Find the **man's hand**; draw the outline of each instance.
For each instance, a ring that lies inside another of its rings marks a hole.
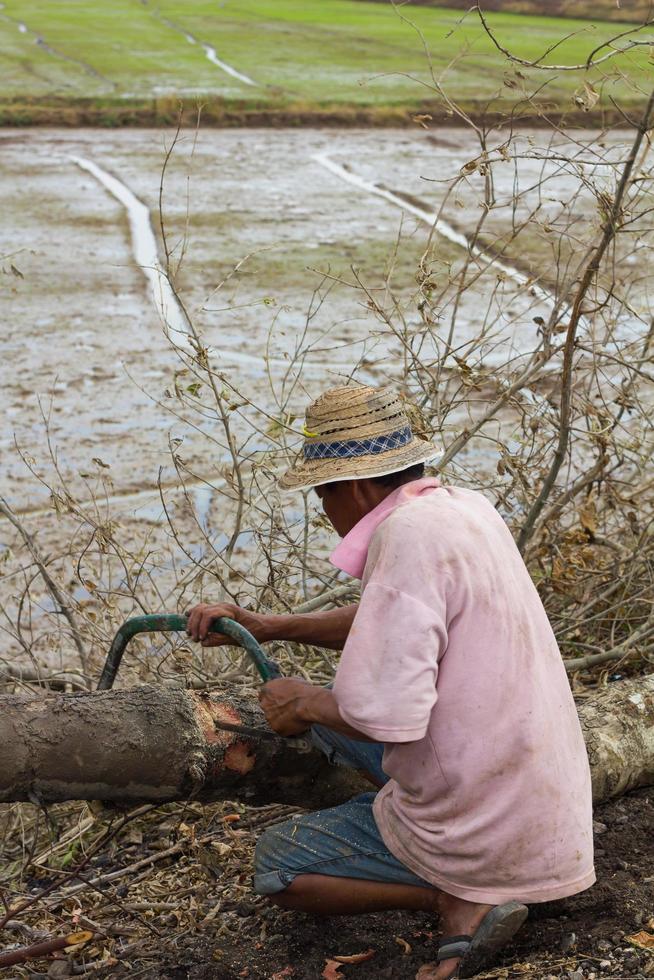
[[[206,647],[233,644],[233,640],[221,634],[209,634],[209,625],[212,619],[222,616],[233,619],[248,630],[259,643],[277,640],[287,640],[339,650],[344,646],[358,607],[354,605],[334,609],[303,614],[279,614],[251,612],[231,603],[201,604],[191,609],[188,615],[187,632],[192,639],[201,642]]]
[[[281,735],[290,736],[303,733],[313,724],[323,725],[349,737],[361,741],[372,742],[376,740],[353,728],[341,717],[333,691],[327,688],[309,683],[299,678],[280,678],[268,682],[260,689],[259,696],[260,703],[270,727]]]
[[[308,705],[323,689],[298,678],[279,678],[268,682],[259,690],[259,700],[267,721],[271,728],[278,733],[285,736],[291,736],[303,733],[310,727],[311,721],[308,715]]]
[[[260,613],[251,612],[233,604],[224,603],[215,605],[203,604],[196,605],[188,614],[187,627],[187,633],[193,640],[201,642],[204,647],[211,647],[229,644],[233,645],[235,641],[225,635],[217,633],[209,633],[209,626],[212,620],[218,617],[227,617],[237,622],[250,632],[260,644],[270,638],[268,621],[270,617]]]

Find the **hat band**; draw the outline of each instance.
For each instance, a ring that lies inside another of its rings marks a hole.
[[[387,434],[382,434],[369,439],[314,443],[304,443],[304,461],[335,458],[347,458],[368,455],[375,455],[404,446],[410,442],[413,437],[411,427],[408,425],[403,428]]]

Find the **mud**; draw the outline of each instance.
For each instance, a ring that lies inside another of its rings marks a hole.
[[[477,246],[472,246],[469,237],[462,231],[457,231],[452,224],[443,220],[436,211],[429,211],[420,199],[401,191],[395,191],[379,183],[371,183],[358,176],[349,168],[337,165],[328,155],[318,155],[316,160],[337,176],[364,192],[381,198],[415,216],[440,236],[463,251],[470,251],[481,263],[494,265],[494,269],[502,274],[519,286],[525,286],[533,277],[528,273],[520,272],[517,267],[509,266],[485,252]],[[554,306],[554,299],[551,293],[534,284],[532,288],[535,296],[550,306]]]
[[[350,285],[353,265],[375,289],[401,227],[403,238],[396,262],[395,281],[400,294],[412,294],[416,264],[430,237],[422,216],[407,214],[406,201],[373,199],[360,188],[380,183],[420,199],[433,214],[445,200],[447,181],[477,153],[468,135],[460,130],[446,131],[447,146],[435,147],[426,135],[401,131],[333,133],[328,131],[276,132],[202,132],[197,142],[187,132],[174,155],[163,200],[175,265],[188,220],[188,247],[176,283],[188,311],[210,348],[216,365],[267,409],[275,408],[267,371],[275,385],[285,369],[315,288],[326,271],[338,281],[310,324],[296,408],[300,412],[307,395],[349,376],[356,363],[361,381],[393,377],[398,341],[381,335],[378,320]],[[14,438],[38,461],[44,448],[42,409],[50,416],[51,436],[75,490],[83,490],[84,476],[98,456],[110,467],[116,495],[152,490],[159,465],[166,464],[168,433],[183,437],[185,454],[204,476],[215,472],[218,459],[206,460],[203,440],[174,418],[167,395],[180,361],[165,341],[141,272],[151,259],[133,260],[127,211],[92,175],[81,173],[71,158],[80,157],[109,174],[149,209],[151,224],[156,227],[161,166],[172,133],[33,130],[26,134],[5,129],[0,137],[0,189],[4,218],[0,247],[6,273],[9,259],[23,277],[6,275],[1,299],[11,312],[0,344],[4,409],[8,423],[0,441],[0,491],[20,510],[32,509],[47,498],[15,455]],[[535,337],[532,316],[548,313],[538,296],[519,300],[510,280],[501,288],[507,309],[496,325],[506,344],[531,350]],[[479,214],[480,186],[472,175],[456,208],[457,232],[441,245],[443,260],[461,255],[466,226],[472,228]],[[462,302],[460,342],[477,326],[484,295],[497,280],[492,270]],[[317,162],[326,158],[353,175],[349,184]],[[510,194],[514,170],[499,171],[498,193]],[[525,163],[524,181],[534,180],[542,163]],[[564,192],[568,178],[561,176],[551,189]],[[248,256],[235,275],[232,267]],[[274,334],[265,359],[269,330]]]
[[[188,322],[159,260],[159,248],[153,232],[150,210],[123,183],[88,159],[74,155],[71,160],[81,169],[91,174],[125,208],[129,222],[134,261],[143,273],[150,286],[152,301],[159,315],[163,327],[174,333],[182,336],[188,332]]]
[[[184,132],[173,153],[161,197],[175,285],[186,314],[169,297],[164,305],[159,268],[165,261],[158,211],[162,164],[174,134],[171,130],[0,130],[0,300],[5,328],[0,339],[0,388],[5,424],[0,435],[0,493],[25,520],[47,554],[58,554],[79,533],[63,502],[53,512],[49,490],[54,481],[91,511],[95,527],[118,523],[125,543],[146,537],[149,554],[170,554],[165,508],[183,526],[186,551],[175,563],[164,557],[157,569],[161,605],[177,605],[179,573],[202,552],[204,531],[219,545],[234,512],[226,474],[227,448],[212,416],[189,416],[176,394],[194,383],[182,359],[188,348],[185,315],[193,322],[217,372],[244,394],[230,411],[239,452],[248,457],[269,444],[248,401],[262,408],[265,428],[279,417],[279,387],[294,390],[288,409],[300,417],[307,400],[326,387],[354,377],[363,382],[393,381],[402,371],[405,354],[401,339],[385,329],[354,277],[358,276],[376,300],[391,302],[385,279],[390,272],[393,295],[406,305],[408,330],[420,323],[415,273],[427,248],[438,288],[447,283],[450,266],[468,255],[466,239],[479,220],[484,181],[478,170],[467,171],[479,152],[466,130],[451,128],[434,135],[418,130],[244,130]],[[463,350],[485,319],[492,329],[484,355],[489,366],[511,357],[516,372],[539,340],[535,318],[549,315],[547,255],[535,230],[518,256],[506,251],[499,266],[488,267],[486,252],[471,255],[480,277],[459,302],[453,344]],[[534,189],[545,169],[552,178],[540,200],[541,219],[552,216],[578,182],[559,169],[561,155],[578,151],[563,135],[550,147],[543,133],[525,131],[520,138],[519,184]],[[495,192],[499,204],[485,228],[489,243],[509,227],[506,207],[518,178],[511,162],[496,167]],[[465,463],[492,477],[498,461],[495,453],[470,446]],[[636,316],[645,314],[649,301],[646,285],[628,297]],[[595,218],[590,194],[581,197],[576,218],[580,225]],[[448,444],[463,423],[455,412],[443,424],[442,440]],[[18,545],[4,522],[0,526],[0,556]],[[51,638],[42,640],[55,669],[68,670]],[[15,580],[0,582],[0,603],[14,603]],[[453,307],[447,298],[437,328],[447,337]],[[183,461],[189,492],[181,492],[172,452]],[[176,314],[167,340],[161,325],[161,305]],[[620,134],[613,134],[600,151],[606,158],[619,152]],[[97,647],[106,649],[112,634],[98,619]],[[464,169],[467,177],[451,195],[450,180]],[[94,617],[93,594],[76,590]],[[421,353],[427,364],[433,351],[427,339]],[[246,534],[238,544],[242,553],[253,546]],[[530,190],[514,218],[525,216]],[[529,273],[538,281],[524,290]],[[53,608],[45,595],[42,610]]]

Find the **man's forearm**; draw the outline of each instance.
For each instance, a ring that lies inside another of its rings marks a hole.
[[[341,650],[344,646],[357,610],[358,604],[354,604],[327,611],[302,614],[274,615],[266,616],[265,640],[288,640],[318,646],[328,649]]]
[[[306,696],[301,698],[298,708],[298,715],[309,724],[317,724],[334,730],[353,739],[368,742],[376,741],[349,725],[342,717],[339,711],[337,701],[333,692],[328,689],[311,687]]]

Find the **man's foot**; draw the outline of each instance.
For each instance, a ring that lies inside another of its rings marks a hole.
[[[496,907],[466,902],[444,894],[440,908],[444,937],[451,937],[449,942],[441,942],[443,952],[451,951],[459,953],[437,963],[427,964],[420,968],[415,980],[449,980],[460,975],[467,977],[472,976],[486,965],[487,960],[507,942],[512,938],[527,917],[527,908],[513,901]]]

